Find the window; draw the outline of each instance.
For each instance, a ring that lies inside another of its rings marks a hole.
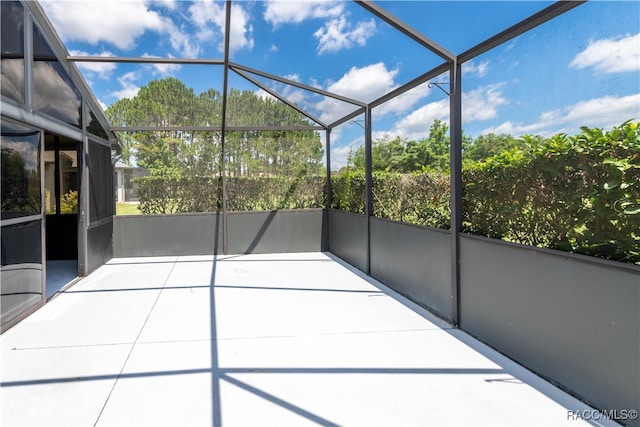
[[[3,121],[1,131],[1,218],[6,219],[41,214],[40,154],[40,143],[41,135],[39,131]]]
[[[1,59],[0,63],[1,75],[1,95],[19,103],[24,105],[24,43],[23,20],[24,11],[22,6],[19,2],[13,1],[0,1],[1,15]]]

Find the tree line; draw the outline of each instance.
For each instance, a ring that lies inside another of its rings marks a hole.
[[[324,151],[318,132],[309,130],[270,130],[266,131],[226,131],[225,136],[225,173],[231,176],[267,176],[279,174],[296,174],[303,170],[312,173],[321,174]],[[222,122],[222,95],[213,88],[198,94],[179,80],[172,77],[152,81],[142,88],[134,98],[122,98],[105,110],[113,126],[140,126],[160,128],[206,126],[220,126]],[[167,130],[153,131],[119,132],[123,146],[122,161],[127,164],[135,163],[151,172],[151,176],[188,176],[215,177],[221,174],[222,134],[218,131],[198,131]],[[283,103],[271,97],[262,97],[250,91],[230,89],[227,99],[227,126],[302,126],[311,124],[305,116]]]
[[[437,119],[431,124],[427,137],[416,141],[401,139],[400,136],[392,139],[388,134],[372,142],[372,170],[378,171],[408,173],[424,171],[441,172],[448,172],[449,168],[450,151],[449,127],[445,122]],[[486,134],[473,138],[463,134],[462,139],[463,159],[466,164],[481,161],[505,151],[522,146],[522,140],[507,134]],[[364,146],[359,146],[349,157],[348,165],[342,170],[357,169],[364,169],[365,159]]]
[[[463,134],[463,228],[466,232],[530,245],[552,248],[640,264],[640,124],[634,121],[628,121],[610,130],[585,127],[576,135],[558,134],[548,138],[530,135],[517,138],[506,134],[489,134],[472,138]],[[322,161],[324,152],[318,133],[313,131],[226,131],[224,168],[222,172],[221,139],[220,131],[164,131],[119,133],[125,146],[123,160],[135,156],[137,164],[150,170],[151,176],[137,179],[142,213],[163,213],[215,211],[222,209],[222,175],[226,176],[226,208],[230,210],[290,209],[326,206],[326,178]],[[422,140],[404,140],[386,135],[372,142],[374,215],[394,220],[447,229],[450,225],[449,136],[447,123],[435,120]],[[132,99],[123,99],[106,110],[113,125],[162,126],[166,127],[220,125],[222,109],[220,93],[211,89],[197,95],[176,78],[151,81]],[[277,126],[309,125],[308,119],[299,112],[272,98],[264,98],[248,91],[230,90],[228,100],[228,126],[272,125]],[[364,146],[350,153],[348,164],[339,171],[332,173],[332,208],[365,214]]]

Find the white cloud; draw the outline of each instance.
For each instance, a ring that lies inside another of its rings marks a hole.
[[[319,18],[331,18],[340,16],[343,12],[345,6],[340,2],[321,0],[284,1],[274,0],[268,0],[266,4],[264,15],[264,20],[275,26],[283,24],[292,23],[296,24],[308,19]]]
[[[204,0],[202,1],[194,2],[189,8],[191,19],[198,29],[197,34],[197,38],[201,41],[215,40],[219,38],[218,51],[224,52],[224,39],[223,35],[225,27],[226,17],[225,4],[211,0]],[[252,36],[253,28],[249,23],[250,15],[238,4],[232,4],[230,28],[230,50],[233,52],[244,48],[253,49],[254,41]],[[213,30],[212,23],[218,31]]]
[[[429,129],[434,120],[440,120],[448,124],[450,112],[450,100],[444,93],[442,99],[426,104],[403,117],[394,124],[391,130],[377,132],[381,135],[387,134],[393,137],[399,137],[411,140],[418,140],[428,136]],[[509,102],[503,97],[502,90],[504,83],[499,83],[478,88],[462,94],[462,110],[463,122],[482,121],[497,117],[499,107]],[[406,94],[408,98],[403,111],[407,110],[428,94],[428,84],[415,88],[416,93],[412,95],[411,91]],[[377,117],[388,112],[379,112],[377,108],[373,110]],[[398,110],[394,112],[402,112]]]
[[[300,75],[296,73],[297,74],[292,74],[284,75],[283,77],[288,80],[296,82],[301,82],[301,80]]]
[[[348,146],[338,147],[331,149],[331,170],[338,170],[343,167],[347,165],[349,157],[356,149],[352,144]]]
[[[358,22],[355,27],[351,28],[351,24],[347,22],[346,18],[344,15],[327,22],[318,30],[314,34],[319,43],[317,49],[319,54],[327,52],[335,52],[341,50],[350,48],[355,45],[363,46],[366,42],[375,32],[376,26],[373,20]]]
[[[177,4],[178,0],[154,0],[154,4],[157,4],[163,6],[168,9],[171,10],[176,10],[177,8]]]
[[[148,64],[147,67],[154,69],[154,74],[162,76],[162,77],[171,76],[181,69],[182,66],[179,64],[157,63],[158,64]],[[159,58],[158,56],[152,55],[147,53],[143,53],[142,57],[147,58]],[[172,58],[172,55],[168,54],[167,57]]]
[[[276,98],[268,92],[260,88],[261,89],[258,89],[253,93],[257,96],[263,99],[271,99],[276,100]]]
[[[96,45],[102,43],[108,43],[120,49],[129,50],[135,48],[137,39],[149,30],[165,36],[173,49],[186,57],[197,57],[200,52],[199,39],[190,35],[177,26],[170,17],[164,16],[159,12],[148,8],[148,2],[144,0],[110,1],[99,1],[95,0],[82,2],[74,1],[43,0],[42,5],[62,39],[66,41],[81,41]],[[173,11],[177,8],[177,2],[172,0],[164,0],[161,5]],[[196,5],[202,4],[197,1]]]
[[[616,39],[603,39],[589,42],[587,48],[575,56],[569,67],[580,69],[594,67],[596,71],[607,74],[640,70],[640,33]]]
[[[5,59],[0,62],[0,73],[1,77],[0,82],[2,93],[7,95],[12,99],[24,99],[24,64],[22,60]]]
[[[394,80],[399,71],[398,69],[388,70],[384,63],[377,63],[361,68],[353,67],[339,80],[328,85],[327,90],[330,92],[365,102],[372,101],[396,87]],[[350,104],[330,98],[326,97],[315,106],[321,113],[319,118],[324,121],[330,122],[351,112],[358,108]]]
[[[386,102],[373,110],[373,114],[377,116],[383,116],[390,113],[399,114],[406,112],[412,108],[422,99],[428,96],[431,90],[428,86],[428,83],[424,83]]]
[[[110,93],[117,99],[128,98],[134,98],[137,94],[140,89],[136,82],[139,78],[138,73],[134,72],[129,72],[119,77],[118,80],[122,88],[121,90]]]
[[[163,19],[159,13],[149,10],[143,0],[132,0],[120,2],[108,1],[86,1],[82,2],[70,1],[43,0],[41,4],[63,40],[73,40],[87,42],[94,45],[103,42],[110,43],[121,49],[129,50],[135,47],[135,39],[148,30],[162,32],[164,27]]]
[[[328,91],[345,96],[365,101],[371,101],[383,95],[397,86],[394,79],[400,71],[396,68],[389,71],[384,63],[380,62],[375,64],[369,65],[361,68],[353,67],[339,80],[330,84],[327,88]]]
[[[487,74],[489,66],[489,61],[485,60],[477,64],[473,61],[466,62],[462,66],[462,71],[464,76],[467,77],[474,75],[476,75],[479,77],[483,77]]]
[[[489,120],[498,116],[498,108],[504,105],[508,104],[508,100],[503,96],[503,88],[506,83],[497,83],[486,86],[480,87],[474,90],[462,93],[462,116],[463,122],[467,122]]]
[[[232,6],[230,34],[230,50],[233,52],[242,49],[246,49],[250,50],[254,47],[253,31],[253,27],[249,24],[250,16],[239,4],[233,4]]]
[[[117,68],[117,64],[106,62],[105,63],[99,62],[77,62],[76,64],[78,68],[88,73],[89,75],[96,74],[102,79],[109,79],[113,71]],[[108,51],[104,51],[98,54],[91,54],[83,51],[71,50],[68,52],[73,56],[91,56],[112,57],[116,55]]]
[[[46,113],[65,120],[70,123],[79,123],[79,110],[81,103],[76,92],[63,78],[50,62],[36,61],[33,66],[34,81],[37,82],[37,90],[34,91],[34,108],[38,111]]]
[[[101,107],[103,111],[107,111],[106,110],[108,107],[108,105],[103,102],[99,99],[97,101],[98,103]]]
[[[617,126],[630,119],[636,120],[640,119],[640,93],[626,96],[606,96],[583,101],[561,108],[543,112],[536,122],[526,124],[507,121],[497,126],[486,129],[482,133],[506,133],[516,136],[528,134],[538,134],[544,136],[550,136],[556,133],[575,133],[582,126],[605,128],[611,128]]]
[[[288,88],[282,93],[282,96],[290,102],[302,108],[304,108],[306,104],[306,100],[307,98],[304,91],[300,89],[294,88]]]
[[[397,136],[411,140],[417,140],[422,139],[428,136],[429,129],[433,121],[437,119],[448,123],[449,115],[449,99],[447,98],[435,102],[429,103],[417,109],[407,116],[396,122],[392,130],[387,133],[395,137]]]
[[[196,40],[189,35],[185,33],[175,26],[171,20],[167,19],[165,21],[165,31],[168,35],[171,46],[176,52],[180,52],[182,57],[193,58],[198,57],[201,51],[200,45],[196,41]]]

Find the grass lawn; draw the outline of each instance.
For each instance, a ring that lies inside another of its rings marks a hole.
[[[138,204],[136,203],[116,203],[116,215],[140,215],[141,213],[138,209]]]

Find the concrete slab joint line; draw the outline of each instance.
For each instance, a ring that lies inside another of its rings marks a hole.
[[[163,289],[166,285],[169,278],[175,266],[175,262],[171,265],[171,269],[167,275],[153,303],[153,304],[149,310],[145,319],[139,330],[135,340],[131,345],[129,351],[120,371],[114,382],[110,392],[105,401],[103,406],[98,415],[94,424],[92,425],[97,426],[100,420],[101,415],[109,402],[110,397],[125,369],[128,361],[148,321],[151,314],[159,299]]]
[[[114,259],[55,298],[51,302],[2,336],[1,425],[134,425],[138,426],[185,425],[245,426],[328,425],[398,426],[407,425],[583,425],[587,423],[567,419],[568,411],[591,411],[591,408],[332,255],[324,253],[199,256]],[[601,425],[616,425],[604,420]]]

